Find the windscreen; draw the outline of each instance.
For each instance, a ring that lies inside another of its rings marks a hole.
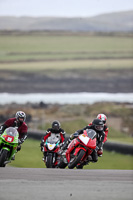
[[[89,138],[93,139],[96,138],[96,132],[94,130],[90,129],[86,129],[87,134]]]
[[[8,134],[7,135],[11,136],[15,136],[13,137],[17,136],[18,132],[15,128],[11,127],[8,128],[4,131]]]
[[[57,143],[60,139],[55,136],[55,137],[52,136],[48,138],[47,142],[52,143]]]

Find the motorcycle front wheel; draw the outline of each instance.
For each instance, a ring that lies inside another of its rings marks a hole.
[[[81,149],[78,154],[79,155],[77,155],[73,158],[71,159],[68,165],[69,170],[70,169],[74,169],[72,168],[76,167],[76,165],[80,162],[83,157],[85,153],[86,152],[82,149]]]
[[[3,149],[0,156],[0,167],[5,167],[5,164],[4,164],[8,157],[8,150],[4,149]]]
[[[53,158],[52,154],[49,154],[46,158],[46,167],[49,168],[53,168]]]

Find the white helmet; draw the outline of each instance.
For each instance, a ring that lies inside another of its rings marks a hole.
[[[18,111],[15,116],[18,121],[20,119],[18,118],[23,118],[25,122],[26,118],[26,114],[22,111]]]
[[[107,116],[103,114],[102,114],[98,114],[97,117],[98,119],[102,120],[105,125],[107,118]]]

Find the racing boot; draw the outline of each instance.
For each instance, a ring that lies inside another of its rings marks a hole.
[[[15,160],[15,154],[14,154],[11,159],[11,160]]]

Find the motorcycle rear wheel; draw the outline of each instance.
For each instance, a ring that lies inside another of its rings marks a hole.
[[[76,166],[81,160],[85,153],[85,151],[81,149],[78,154],[76,157],[75,155],[75,157],[71,162],[71,159],[68,165],[68,168],[71,169],[73,169],[75,166],[76,168]]]
[[[7,165],[3,163],[7,160],[8,156],[8,152],[9,154],[8,150],[4,149],[3,149],[0,156],[0,167],[5,167]]]

